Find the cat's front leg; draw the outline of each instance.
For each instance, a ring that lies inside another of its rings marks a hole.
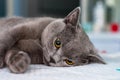
[[[5,61],[4,63],[5,54],[6,56],[6,52],[9,48],[10,50],[12,46],[18,41],[22,39],[36,39],[37,38],[36,34],[37,36],[37,31],[36,33],[35,29],[33,29],[30,27],[26,25],[18,25],[20,26],[16,26],[12,28],[7,30],[0,34],[0,68],[4,67]]]
[[[5,41],[4,40],[0,40],[0,68],[2,68],[6,65],[5,64],[4,60],[5,54],[7,47],[6,43],[4,43]]]
[[[5,61],[7,66],[12,73],[17,73],[18,74],[19,73],[23,73],[27,70],[29,65],[31,62],[31,60],[27,53],[22,51],[16,50],[12,49],[14,50],[9,50],[6,55],[5,57]]]
[[[3,58],[4,54],[3,55],[4,51],[4,50],[2,46],[0,48],[0,68],[3,68],[5,64],[4,63],[4,56]]]
[[[2,59],[4,59],[1,55],[0,57],[0,68],[3,68],[5,65],[4,60]]]

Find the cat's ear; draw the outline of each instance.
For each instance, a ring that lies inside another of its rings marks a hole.
[[[106,64],[102,58],[98,55],[95,55],[91,54],[87,57],[89,57],[89,62],[91,63],[95,63],[93,62],[98,63]]]
[[[80,7],[75,8],[72,12],[71,12],[64,18],[64,22],[67,24],[68,23],[73,24],[71,25],[76,26],[79,22],[80,11]]]

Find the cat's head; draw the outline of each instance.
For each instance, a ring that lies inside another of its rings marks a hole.
[[[97,53],[93,45],[79,23],[80,9],[80,7],[78,7],[71,12],[64,18],[62,19],[58,19],[50,23],[45,29],[42,34],[42,38],[41,38],[43,50],[44,60],[45,64],[53,66],[74,66],[87,64],[96,62],[97,63],[104,63],[104,62],[100,56]]]

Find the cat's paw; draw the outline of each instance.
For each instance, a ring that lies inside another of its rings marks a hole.
[[[5,58],[6,63],[11,72],[16,73],[24,73],[27,69],[29,65],[31,62],[31,60],[27,53],[26,53],[22,51],[14,52],[10,51],[12,52],[8,52]]]

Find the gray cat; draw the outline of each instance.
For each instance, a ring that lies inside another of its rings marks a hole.
[[[51,18],[47,17],[41,18],[23,18],[19,17],[3,19],[0,20],[0,68],[2,68],[5,66],[7,66],[11,72],[16,73],[22,73],[26,71],[30,63],[31,64],[44,64],[50,66],[75,66],[88,64],[93,63],[101,63],[105,64],[105,63],[102,58],[98,55],[93,45],[86,34],[83,30],[79,23],[80,8],[78,7],[75,9],[66,16],[65,18],[61,19]]]

